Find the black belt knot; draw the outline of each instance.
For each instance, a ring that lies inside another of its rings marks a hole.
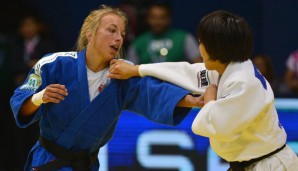
[[[90,154],[85,151],[76,151],[76,152],[69,150],[54,143],[44,137],[40,136],[39,139],[40,144],[49,152],[55,155],[56,159],[40,166],[34,167],[31,169],[38,171],[48,171],[57,170],[63,167],[71,167],[73,170],[78,171],[86,171],[91,170],[92,165],[94,164],[97,159],[99,149],[94,152],[94,153]]]

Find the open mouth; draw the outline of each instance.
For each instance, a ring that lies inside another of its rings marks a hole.
[[[118,51],[119,49],[120,48],[116,45],[112,45],[110,46],[114,51]]]

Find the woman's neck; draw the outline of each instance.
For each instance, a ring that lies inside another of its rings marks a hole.
[[[223,75],[224,72],[228,65],[224,64],[223,65],[219,65],[217,69],[217,72],[220,74],[218,75]]]
[[[92,50],[88,50],[88,49],[87,47],[86,54],[86,64],[89,69],[94,72],[98,72],[108,67],[109,66],[109,62],[105,61],[104,58],[97,54],[93,51]]]

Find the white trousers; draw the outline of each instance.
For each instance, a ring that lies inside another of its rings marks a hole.
[[[251,165],[246,168],[245,167],[245,171],[298,171],[298,158],[294,151],[289,147],[286,144],[286,147],[282,150],[275,154],[269,157],[262,160]]]

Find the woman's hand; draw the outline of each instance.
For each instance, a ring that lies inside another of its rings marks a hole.
[[[68,95],[67,88],[66,90],[65,85],[57,84],[52,84],[48,86],[43,90],[45,90],[43,94],[42,99],[43,103],[50,103],[48,102],[56,103],[60,103],[63,99],[64,101],[64,97]]]
[[[51,103],[49,102],[56,103],[60,103],[63,99],[64,101],[64,97],[68,95],[67,89],[66,89],[64,85],[56,84],[51,84],[41,91],[35,94],[29,99],[26,101],[25,102],[20,109],[20,112],[22,116],[32,116],[36,111],[42,103]]]
[[[56,84],[51,84],[46,87],[46,88],[41,91],[37,93],[32,96],[32,100],[31,100],[34,105],[39,106],[43,103],[50,103],[48,102],[56,103],[60,103],[63,99],[64,101],[64,96],[66,96],[68,95],[67,90],[64,85]]]
[[[209,101],[216,100],[217,96],[217,85],[213,84],[212,84],[210,85],[206,88],[206,90],[204,96],[204,105],[206,105]]]
[[[110,62],[110,66],[109,73],[107,77],[109,78],[120,79],[127,79],[133,77],[140,76],[138,71],[139,65],[133,65],[126,62],[122,60],[119,60],[115,59]]]

